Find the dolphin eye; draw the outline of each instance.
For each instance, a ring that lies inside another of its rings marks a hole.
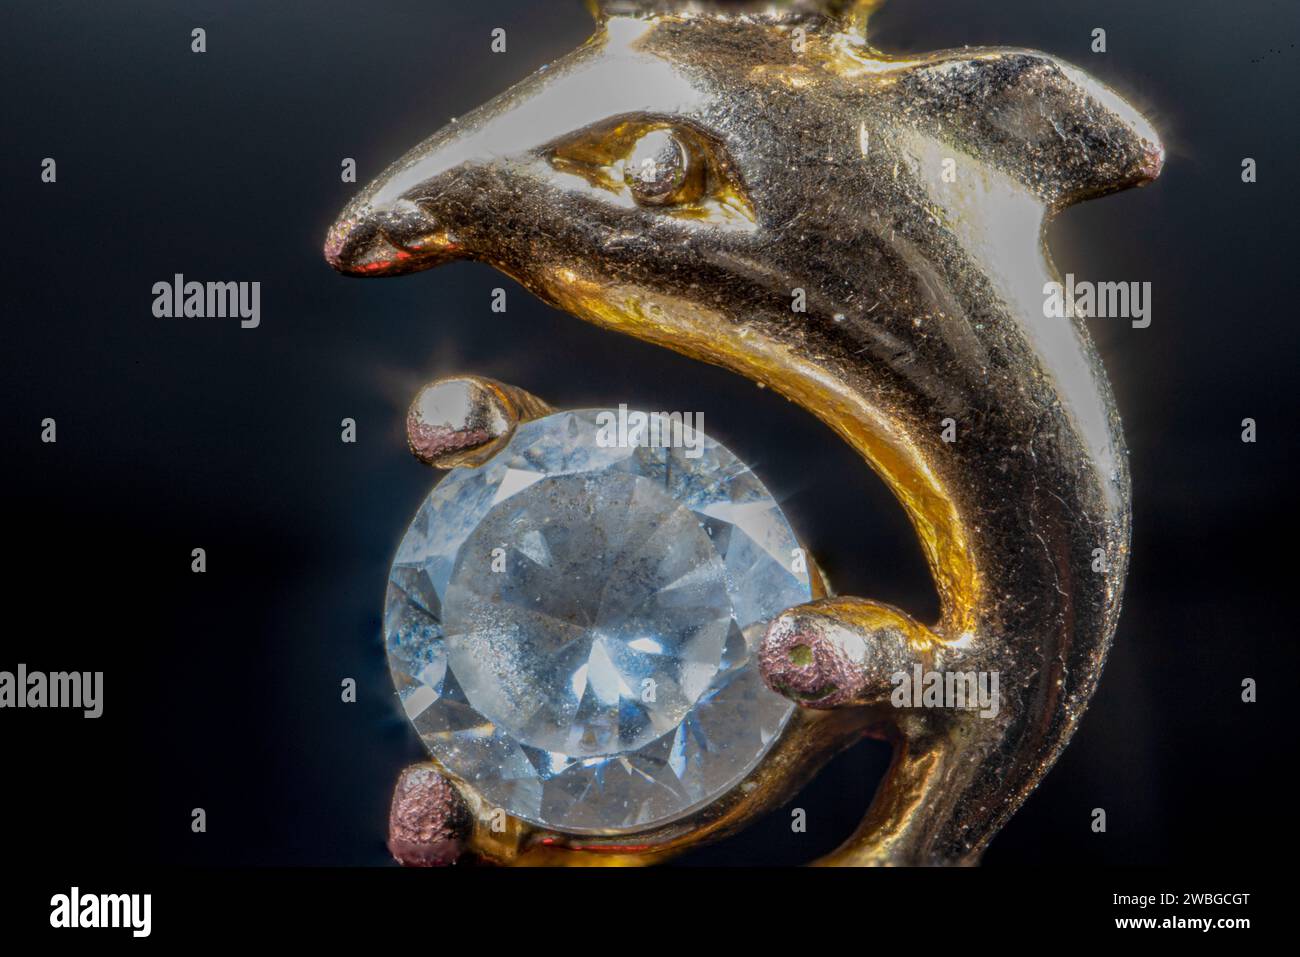
[[[722,145],[693,126],[637,117],[625,118],[585,129],[543,148],[543,156],[556,171],[580,177],[595,188],[622,199],[625,205],[657,210],[677,218],[743,229],[753,228],[757,219],[738,175]]]
[[[648,206],[660,206],[699,200],[705,179],[703,158],[692,154],[691,148],[668,129],[646,131],[635,143],[629,156],[622,164],[624,181],[637,203]]]

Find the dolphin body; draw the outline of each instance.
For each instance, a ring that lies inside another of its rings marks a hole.
[[[1128,557],[1130,488],[1120,423],[1104,373],[1081,320],[1044,317],[1044,286],[1057,279],[1041,238],[1050,216],[1077,201],[1152,181],[1164,162],[1159,138],[1134,108],[1075,68],[1040,52],[966,48],[907,59],[883,57],[865,42],[860,4],[775,8],[660,4],[607,5],[589,42],[418,145],[360,193],[330,230],[324,252],[336,270],[359,276],[389,276],[464,257],[489,262],[553,305],[586,320],[731,369],[784,394],[829,425],[885,479],[911,516],[935,578],[942,610],[939,622],[906,638],[916,657],[930,666],[999,672],[1003,704],[996,718],[879,709],[799,710],[765,807],[777,806],[832,752],[871,728],[898,741],[894,765],[859,830],[827,863],[972,863],[1061,753],[1093,693],[1116,626]],[[697,174],[695,191],[667,204],[641,202],[625,167],[639,137],[657,129],[673,134]]]

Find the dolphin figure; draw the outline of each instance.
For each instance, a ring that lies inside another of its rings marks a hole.
[[[329,231],[324,252],[331,266],[351,276],[392,276],[467,257],[494,265],[547,302],[582,319],[733,370],[781,393],[826,423],[889,484],[916,529],[936,583],[942,614],[928,626],[883,603],[829,594],[777,616],[760,651],[769,685],[804,706],[751,779],[690,821],[632,837],[536,835],[518,821],[504,838],[476,828],[465,840],[483,857],[511,863],[644,863],[729,832],[788,798],[835,752],[868,733],[895,741],[894,761],[859,829],[821,864],[971,864],[1030,793],[1066,745],[1095,689],[1116,625],[1128,559],[1131,491],[1120,422],[1102,366],[1081,320],[1045,316],[1045,291],[1057,277],[1042,241],[1050,217],[1078,201],[1153,181],[1164,163],[1160,139],[1136,109],[1080,70],[1046,54],[1017,49],[970,48],[906,58],[886,57],[868,44],[864,27],[872,2],[712,3],[610,1],[596,7],[598,30],[587,43],[421,143],[360,192]],[[891,707],[892,674],[926,672],[996,674],[1002,703],[994,716],[967,708]],[[518,391],[490,386],[506,410],[542,407]]]

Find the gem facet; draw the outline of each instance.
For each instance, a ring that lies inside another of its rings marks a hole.
[[[384,622],[390,665],[403,707],[431,753],[446,769],[470,783],[488,803],[540,825],[571,833],[644,830],[688,814],[736,785],[761,759],[791,714],[792,705],[763,686],[755,655],[768,619],[811,597],[793,533],[778,506],[750,469],[706,436],[695,449],[603,446],[597,410],[555,414],[520,426],[507,446],[482,468],[454,470],[429,494],[401,544],[390,575]]]

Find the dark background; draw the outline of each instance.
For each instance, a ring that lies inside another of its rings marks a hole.
[[[0,711],[2,841],[6,860],[214,864],[381,864],[391,782],[423,750],[394,703],[378,618],[391,553],[434,476],[404,451],[403,411],[421,382],[467,370],[517,383],[561,406],[616,405],[703,410],[710,432],[758,470],[841,591],[889,601],[927,618],[937,609],[931,584],[903,512],[860,461],[809,415],[738,377],[593,328],[547,308],[484,265],[460,264],[398,280],[362,282],[334,275],[319,253],[326,228],[357,186],[339,183],[340,159],[355,156],[362,184],[418,140],[584,40],[592,23],[578,2],[7,3],[0,29],[5,148],[0,156],[3,395],[4,608],[0,669],[105,671],[105,716],[93,722],[63,711]],[[1083,278],[1153,282],[1153,325],[1092,322],[1123,413],[1135,486],[1134,558],[1116,645],[1096,698],[1069,750],[987,853],[986,865],[1236,863],[1285,858],[1293,839],[1281,771],[1294,751],[1280,708],[1296,677],[1289,601],[1293,596],[1295,369],[1296,6],[1287,0],[1236,3],[895,0],[875,20],[874,41],[893,53],[982,44],[1036,47],[1080,64],[1150,113],[1170,152],[1165,174],[1153,187],[1074,208],[1051,227],[1057,267]],[[809,811],[809,834],[791,835],[785,812],[687,863],[797,863],[833,847],[851,831],[886,765],[885,747],[869,742],[839,758],[795,803]],[[198,280],[262,281],[262,324],[153,318],[151,286],[179,272]],[[490,289],[508,287],[508,313],[489,312]],[[507,28],[509,53],[489,53],[489,32]],[[1240,681],[1259,680],[1260,704],[1240,702]],[[1242,157],[1258,159],[1259,183],[1240,183]],[[207,549],[209,573],[190,574],[190,550]],[[358,444],[339,442],[342,417],[359,422]],[[208,53],[190,53],[190,29],[207,28]],[[40,419],[57,419],[58,444],[40,443]],[[359,703],[340,703],[342,678],[358,680]],[[1107,29],[1109,53],[1090,53],[1091,29]],[[58,184],[39,182],[44,156],[58,160]],[[191,808],[207,809],[208,833],[190,833]],[[1258,419],[1258,444],[1240,442],[1240,421]],[[1091,833],[1092,808],[1108,810],[1108,833]]]

